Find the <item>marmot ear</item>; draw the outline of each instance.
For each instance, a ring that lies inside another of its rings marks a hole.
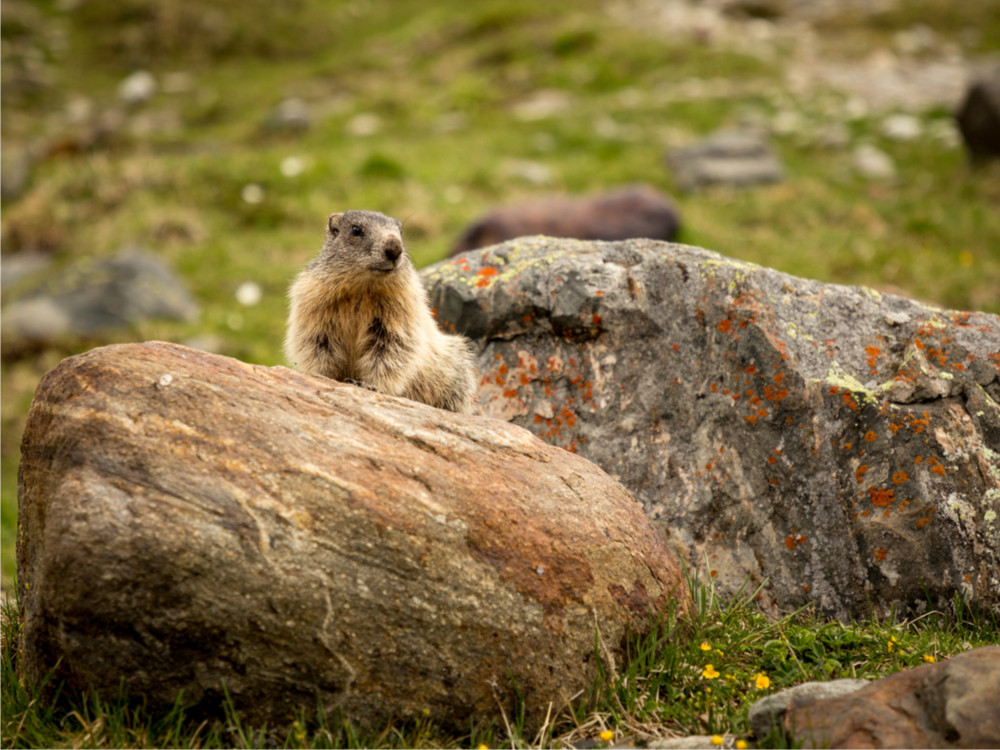
[[[339,233],[339,228],[337,225],[343,214],[341,213],[332,213],[328,219],[328,229],[332,237],[336,238]]]

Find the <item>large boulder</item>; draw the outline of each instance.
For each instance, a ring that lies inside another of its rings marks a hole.
[[[659,612],[690,602],[677,563],[634,499],[597,467],[504,422],[448,412],[281,368],[264,368],[170,344],[108,346],[65,360],[42,379],[27,420],[19,479],[18,579],[23,617],[21,664],[26,678],[37,682],[55,668],[54,683],[116,695],[121,683],[153,704],[171,703],[182,689],[185,700],[207,711],[218,711],[226,690],[250,722],[283,722],[321,705],[363,725],[423,715],[460,731],[514,709],[516,691],[524,697],[528,724],[592,683],[599,642],[603,658],[617,658],[628,629],[642,631]]]
[[[479,348],[482,412],[524,426],[554,444],[579,452],[622,481],[666,533],[727,593],[764,583],[761,603],[785,612],[809,603],[839,618],[864,617],[876,612],[950,606],[956,594],[1000,613],[1000,319],[995,315],[944,310],[876,291],[808,281],[696,248],[641,240],[609,243],[531,238],[467,253],[424,271],[439,323],[472,337]]]

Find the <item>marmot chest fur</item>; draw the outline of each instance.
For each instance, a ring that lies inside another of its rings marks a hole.
[[[441,332],[430,311],[423,286],[403,246],[400,222],[378,212],[352,210],[330,215],[326,240],[319,254],[296,279],[289,290],[290,308],[285,346],[287,359],[300,370],[342,381],[349,379],[387,394],[400,396],[457,412],[471,413],[476,384],[472,356],[465,338]]]

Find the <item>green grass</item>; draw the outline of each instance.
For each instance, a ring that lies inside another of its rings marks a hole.
[[[125,695],[100,698],[55,690],[56,698],[41,699],[42,690],[21,684],[16,674],[16,644],[20,625],[15,602],[3,605],[2,736],[4,747],[464,747],[533,747],[564,746],[611,731],[615,743],[629,738],[640,742],[677,735],[716,734],[748,738],[747,709],[760,697],[805,681],[850,677],[872,679],[971,649],[1000,642],[996,618],[968,610],[958,599],[952,613],[930,612],[916,619],[895,619],[848,624],[823,622],[805,610],[778,620],[766,618],[755,605],[751,590],[726,603],[691,576],[688,583],[696,606],[688,618],[665,612],[645,636],[629,638],[625,659],[613,660],[598,634],[594,643],[600,671],[591,689],[565,706],[555,706],[541,729],[527,734],[518,714],[498,713],[492,720],[462,736],[447,735],[428,721],[388,726],[376,731],[357,731],[345,717],[310,719],[306,706],[290,727],[248,726],[227,702],[224,716],[197,718],[181,697],[169,710],[154,710]],[[758,747],[782,746],[783,737],[758,738]]]
[[[587,192],[644,180],[675,196],[683,218],[682,241],[808,278],[889,289],[952,308],[1000,311],[1000,162],[973,168],[960,148],[932,135],[949,127],[949,112],[918,113],[926,135],[905,143],[885,137],[880,114],[844,120],[852,144],[870,142],[892,155],[900,175],[891,183],[867,182],[849,167],[850,149],[819,146],[813,134],[844,109],[845,96],[829,90],[794,96],[785,90],[782,56],[764,59],[720,46],[608,21],[598,0],[565,5],[515,1],[352,2],[248,0],[235,15],[226,0],[129,0],[113,3],[4,0],[2,141],[5,156],[26,147],[50,155],[37,158],[26,193],[2,206],[2,252],[48,250],[59,267],[138,242],[182,273],[202,309],[198,323],[147,321],[95,341],[56,341],[40,350],[3,349],[0,448],[0,560],[5,591],[14,579],[18,448],[31,397],[42,374],[66,356],[102,343],[211,336],[223,354],[266,365],[280,364],[288,283],[320,246],[327,213],[351,207],[377,209],[403,218],[406,243],[419,266],[440,260],[466,224],[493,206],[553,192]],[[596,704],[579,703],[572,716],[588,731],[607,719],[622,734],[628,721],[659,723],[686,731],[745,730],[737,709],[758,670],[771,675],[772,689],[817,672],[822,660],[830,673],[874,675],[959,649],[968,624],[930,616],[917,623],[839,625],[814,621],[806,614],[766,628],[691,630],[667,682],[643,666],[641,677],[610,666]],[[682,195],[661,160],[666,149],[744,119],[764,122],[792,110],[807,124],[802,131],[772,138],[787,172],[784,182],[744,191],[717,189]],[[1000,48],[1000,8],[992,1],[919,0],[874,16],[845,13],[823,24],[819,49],[855,59],[892,42],[895,34],[922,22],[969,55]],[[35,733],[59,730],[62,744],[80,744],[94,722],[122,727],[114,744],[126,744],[126,718],[151,734],[133,744],[169,744],[181,708],[163,725],[111,705],[84,703],[67,713],[11,711],[17,688],[4,684],[4,735],[22,744],[47,744]],[[116,87],[125,76],[144,67],[162,82],[177,72],[189,77],[187,93],[161,92],[147,105],[128,113],[116,103]],[[67,125],[66,108],[83,96],[96,114],[120,110],[128,123],[92,146],[73,139],[88,127]],[[362,738],[330,727],[309,730],[307,739],[323,744],[420,744],[426,728],[390,728],[384,736]],[[308,102],[313,122],[305,132],[275,132],[262,125],[279,102],[294,95]],[[559,92],[570,104],[534,121],[517,116],[518,108],[541,91]],[[702,639],[724,652],[712,664],[724,675],[709,684],[699,678]],[[690,99],[675,95],[694,79],[725,84],[726,95]],[[231,729],[185,730],[190,745],[234,741]],[[261,304],[243,308],[233,297],[241,282],[253,280],[265,291]],[[644,703],[657,693],[694,702],[674,717]],[[357,117],[375,115],[380,126],[368,136],[350,135]],[[551,179],[537,185],[523,174],[523,162],[545,166]],[[263,187],[263,202],[250,204],[241,196],[248,183]],[[907,641],[906,658],[886,645],[897,630]],[[301,160],[302,172],[287,177],[280,167],[290,156]],[[648,642],[638,645],[634,665],[660,652]],[[504,741],[500,723],[490,741]],[[744,606],[738,617],[760,617]],[[4,290],[5,302],[22,290]]]

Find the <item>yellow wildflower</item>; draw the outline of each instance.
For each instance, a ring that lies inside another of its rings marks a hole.
[[[711,740],[712,744],[716,746],[722,746],[724,739],[721,735],[712,735]]]
[[[755,679],[755,689],[762,690],[767,689],[770,685],[770,679],[763,673],[758,673]]]
[[[928,654],[924,654],[923,656],[923,660],[928,663],[935,663],[936,659],[934,655]]]
[[[484,744],[479,744],[477,750],[489,750],[488,745]]]
[[[710,651],[711,649],[711,645],[707,642],[702,642],[700,645],[700,649],[703,651]]]
[[[747,750],[749,744],[745,740],[741,739],[736,741],[735,746],[739,750]]]
[[[707,679],[714,679],[720,676],[719,672],[715,670],[712,664],[708,664],[701,675]]]
[[[605,742],[611,741],[614,736],[614,732],[611,730],[603,730],[599,735],[601,740]]]

